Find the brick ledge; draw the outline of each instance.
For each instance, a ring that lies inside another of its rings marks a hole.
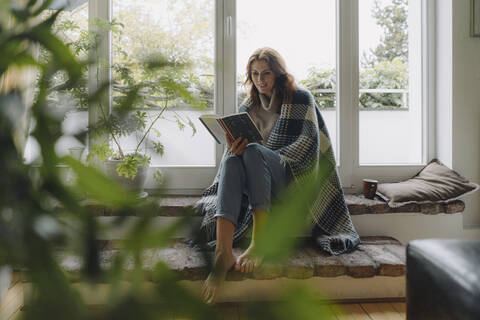
[[[231,270],[227,276],[227,281],[239,281],[248,279],[263,280],[268,280],[280,278],[299,279],[308,279],[314,277],[323,277],[327,278],[343,276],[348,276],[354,278],[368,278],[377,276],[400,277],[405,275],[406,266],[405,247],[396,239],[389,237],[361,237],[362,244],[352,253],[333,256],[323,253],[317,248],[306,246],[293,252],[289,259],[280,265],[264,265],[255,272],[247,275]],[[166,248],[145,250],[143,256],[143,267],[147,274],[153,275],[153,271],[157,263],[162,261],[176,274],[179,280],[186,280],[193,281],[206,279],[207,269],[204,257],[201,253],[181,242],[177,242]],[[61,251],[56,255],[61,266],[67,273],[72,281],[79,281],[82,264],[82,258]],[[101,252],[101,266],[105,269],[109,269],[118,250],[111,247]],[[133,263],[132,259],[127,259],[124,268],[128,271],[133,269]],[[240,255],[242,250],[236,247],[233,254]]]
[[[420,213],[428,215],[434,215],[443,213],[448,214],[460,213],[464,211],[465,207],[465,203],[460,200],[455,200],[445,203],[440,203],[406,204],[396,208],[389,207],[387,203],[377,198],[373,200],[367,199],[362,195],[352,195],[346,194],[345,199],[351,215],[374,214],[414,213]],[[159,200],[151,200],[156,202],[158,209],[157,216],[180,216],[185,213],[182,209],[193,206],[200,198],[199,196],[167,196]],[[85,205],[95,212],[97,216],[114,216],[119,215],[117,212],[91,202],[85,202]],[[135,216],[135,212],[122,212],[122,215]]]

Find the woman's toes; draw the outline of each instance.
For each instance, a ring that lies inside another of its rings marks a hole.
[[[245,273],[249,273],[250,267],[250,262],[248,259],[247,262],[245,264]]]
[[[235,263],[235,270],[237,271],[241,271],[242,265],[244,261],[243,257],[239,257],[239,259],[238,257]]]
[[[216,294],[217,288],[216,286],[212,286],[212,284],[204,286],[203,297],[204,302],[209,304],[214,302],[215,297],[216,299]]]
[[[209,293],[208,291],[208,295],[205,300],[205,301],[207,304],[211,304],[213,303],[215,298],[216,288],[210,288]]]

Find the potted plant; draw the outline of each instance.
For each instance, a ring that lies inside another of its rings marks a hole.
[[[156,69],[162,69],[161,72],[156,72],[157,77],[153,80],[138,82],[128,79],[128,71],[122,70],[123,84],[117,80],[113,84],[115,94],[113,98],[113,112],[107,113],[104,107],[100,102],[100,121],[89,130],[94,138],[104,137],[104,141],[92,145],[87,160],[99,159],[105,163],[107,173],[115,180],[130,189],[137,191],[142,191],[151,159],[150,153],[155,153],[163,157],[164,146],[160,141],[160,132],[155,126],[160,119],[165,119],[165,112],[172,104],[187,103],[198,107],[203,105],[190,91],[189,83],[178,78],[184,65],[171,62],[159,57],[155,57],[148,60],[143,67],[150,72]],[[188,126],[192,128],[193,134],[197,133],[193,122],[176,114],[174,119],[177,123],[180,131]],[[137,141],[133,149],[126,150],[119,139],[133,135],[137,136]],[[160,183],[162,179],[161,171],[157,169],[152,177]],[[153,108],[154,111],[145,110],[145,106]]]
[[[103,99],[97,99],[96,103],[100,112],[100,120],[94,125],[89,126],[89,136],[96,142],[90,145],[87,161],[93,163],[97,159],[105,163],[106,171],[113,179],[130,189],[141,191],[147,175],[152,152],[162,156],[164,152],[164,146],[160,141],[160,131],[154,126],[162,119],[166,119],[165,110],[181,104],[186,104],[201,108],[206,104],[193,95],[194,86],[198,87],[197,79],[188,71],[189,61],[178,61],[174,57],[166,58],[160,54],[148,55],[142,58],[131,59],[126,51],[121,48],[115,50],[121,53],[121,63],[116,62],[112,65],[114,80],[109,83],[100,83],[99,68],[97,68],[97,90],[98,96],[105,92],[105,88],[109,86],[113,89],[112,112]],[[87,56],[89,50],[96,50],[97,34],[93,31],[81,32],[77,39],[66,42],[78,56]],[[89,108],[89,94],[86,88],[86,81],[79,81],[79,87],[68,92],[80,107]],[[121,36],[123,26],[114,20],[110,22],[95,21],[99,29],[112,31],[115,36]],[[191,126],[194,135],[196,131],[192,120],[181,117],[177,112],[173,120],[177,123],[180,130]],[[61,32],[77,30],[78,26],[72,21],[66,21],[58,25]],[[122,144],[121,138],[137,136],[137,142],[134,147],[127,150]],[[161,183],[162,177],[160,170],[155,170],[154,179]],[[85,79],[87,69],[83,71]]]

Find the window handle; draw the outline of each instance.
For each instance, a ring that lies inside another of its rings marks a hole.
[[[230,39],[232,35],[232,16],[227,16],[225,19],[225,35],[226,39]]]

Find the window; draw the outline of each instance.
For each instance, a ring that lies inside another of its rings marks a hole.
[[[434,139],[431,128],[432,106],[431,94],[429,90],[433,61],[433,39],[432,2],[428,0],[423,1],[403,0],[364,0],[356,2],[338,2],[339,30],[337,46],[337,62],[339,78],[338,91],[340,111],[340,172],[344,187],[360,191],[362,178],[375,178],[386,181],[393,181],[403,179],[412,175],[419,170],[434,153]],[[359,92],[352,95],[348,92]]]
[[[155,151],[154,139],[144,139],[140,149],[152,157],[151,166],[215,166],[215,143],[198,119],[201,114],[207,112],[214,112],[213,96],[215,79],[214,62],[214,0],[196,0],[170,1],[146,0],[139,1],[113,0],[113,21],[117,26],[113,34],[113,108],[116,108],[116,101],[122,97],[130,81],[135,82],[151,83],[143,93],[144,101],[137,109],[147,113],[147,127],[154,121],[166,104],[167,109],[155,123],[150,135],[155,136],[155,141],[162,150],[160,154]],[[158,53],[188,66],[175,71],[174,80],[185,83],[190,91],[198,93],[200,98],[206,103],[206,110],[198,110],[187,104],[177,97],[165,95],[155,83],[164,76],[166,71],[147,72],[142,66],[142,61]],[[132,135],[119,142],[127,150],[133,150],[143,135]]]
[[[246,97],[247,91],[243,84],[246,78],[246,63],[250,55],[258,48],[267,46],[275,49],[284,57],[289,72],[293,74],[297,84],[310,90],[315,97],[316,102],[327,125],[335,154],[338,156],[337,145],[336,77],[336,40],[335,36],[336,22],[335,14],[336,8],[335,0],[323,1],[300,0],[296,2],[294,7],[290,2],[270,0],[257,1],[253,0],[237,1],[237,100],[239,104]],[[271,11],[271,8],[275,8],[275,14],[265,14]]]
[[[99,60],[108,62],[107,68],[99,68],[100,79],[95,76],[97,70],[90,70],[89,87],[93,87],[98,80],[113,78],[114,86],[106,104],[114,108],[128,81],[124,72],[126,67],[135,80],[153,80],[152,75],[143,73],[140,61],[151,54],[160,53],[188,63],[188,68],[176,75],[194,91],[200,93],[208,108],[201,112],[175,98],[169,101],[171,108],[155,125],[165,152],[164,156],[155,155],[153,144],[145,144],[144,151],[152,155],[152,167],[162,169],[171,192],[197,193],[211,183],[223,151],[223,146],[216,144],[196,118],[202,112],[224,114],[233,113],[246,94],[244,85],[246,63],[250,54],[259,47],[271,46],[284,56],[289,70],[295,77],[298,84],[309,89],[313,94],[329,130],[343,186],[349,191],[359,190],[361,179],[366,177],[393,180],[404,178],[413,174],[434,154],[431,121],[431,97],[430,86],[433,45],[432,0],[426,0],[325,0],[299,0],[294,3],[270,0],[255,1],[251,0],[128,0],[92,0],[72,13],[84,20],[87,10],[90,22],[97,20],[111,21],[114,32],[105,32],[97,56]],[[162,107],[161,95],[153,89],[145,94],[149,99],[137,109],[146,113],[150,122]],[[197,131],[193,137],[189,127],[179,131],[178,120],[192,121]],[[132,135],[121,142],[127,148],[134,148],[140,137]],[[90,112],[87,122],[92,123],[100,117],[98,113]],[[156,187],[153,180],[147,182],[146,188]],[[83,126],[88,116],[83,114]]]
[[[421,78],[422,74],[421,63],[421,2],[404,0],[367,0],[360,2],[359,11],[359,66],[360,70],[359,119],[359,161],[361,165],[412,164],[421,164],[423,160],[422,156],[422,129],[423,121],[421,91]]]
[[[75,90],[71,92],[55,92],[49,96],[50,102],[65,113],[64,120],[62,124],[62,137],[56,142],[55,149],[58,154],[62,156],[74,152],[73,149],[83,147],[83,143],[77,139],[76,135],[86,131],[88,124],[88,113],[86,107],[86,103],[85,98],[87,94],[87,85],[80,86]],[[59,15],[53,26],[53,30],[57,35],[61,39],[70,46],[72,50],[79,59],[86,59],[88,42],[87,34],[89,21],[88,20],[88,3],[85,1],[79,1],[76,5],[68,7],[63,11]],[[38,145],[36,141],[33,137],[28,137],[25,149],[24,156],[26,163],[33,163],[39,161],[40,153]],[[65,80],[65,76],[57,73],[53,79],[55,86],[62,84]],[[51,10],[46,10],[42,15],[42,20],[48,17],[54,12]],[[38,54],[40,59],[45,58],[46,51],[40,47]],[[79,105],[72,102],[72,98],[85,103]],[[30,124],[30,130],[33,130],[35,124]]]
[[[320,1],[299,0],[295,4],[272,1],[255,2],[242,0],[236,2],[237,32],[237,94],[239,102],[245,93],[240,84],[244,80],[245,64],[249,56],[257,47],[270,46],[278,50],[284,57],[290,72],[294,74],[298,83],[309,89],[314,95],[329,130],[343,185],[349,191],[360,191],[361,179],[367,177],[388,180],[402,179],[416,172],[432,153],[432,136],[427,136],[429,102],[427,88],[428,69],[431,47],[427,46],[428,25],[427,10],[431,10],[429,1],[398,0]],[[264,14],[274,7],[275,14]]]

